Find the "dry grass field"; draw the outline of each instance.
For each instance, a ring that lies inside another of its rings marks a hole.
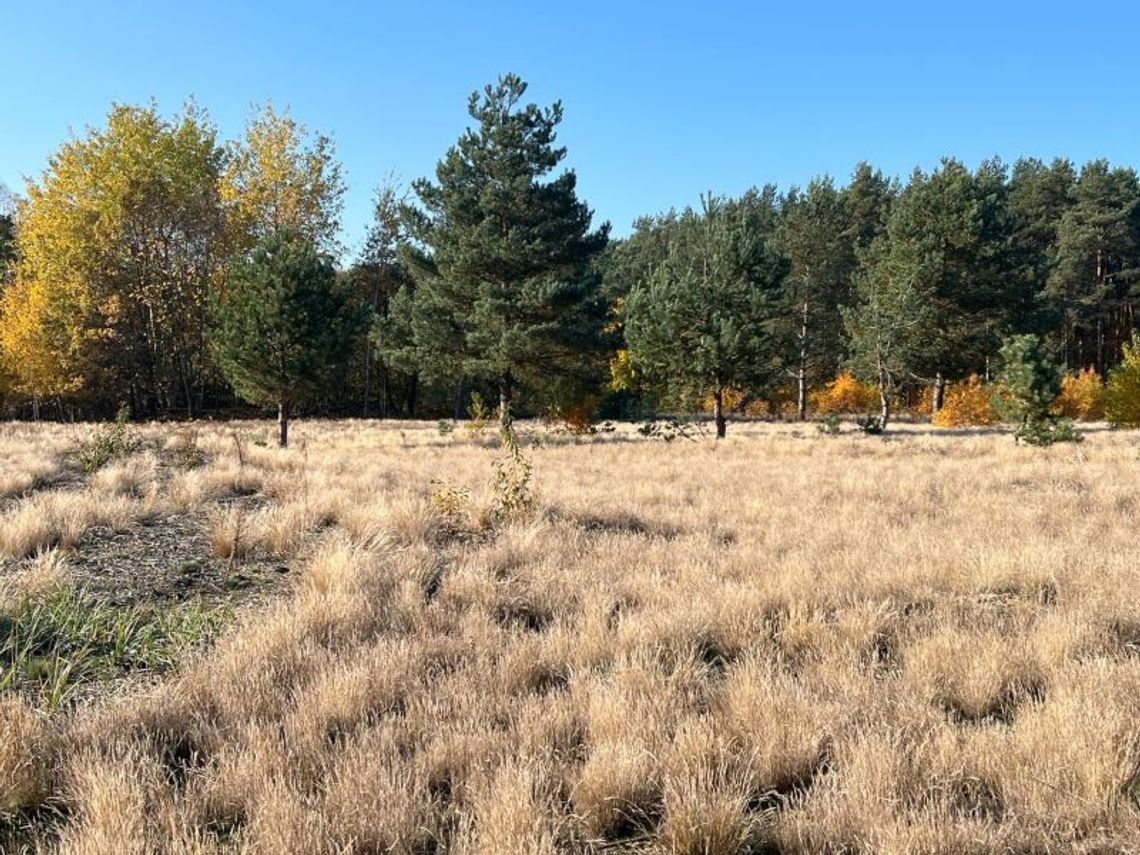
[[[801,853],[1140,852],[1140,580],[1136,537],[1140,498],[1140,437],[1094,429],[1080,446],[1017,447],[1007,433],[901,427],[886,437],[822,436],[810,426],[734,425],[724,443],[648,440],[630,429],[578,439],[520,428],[534,474],[530,509],[505,518],[493,514],[495,437],[423,424],[297,423],[289,451],[266,448],[267,423],[136,427],[140,449],[87,477],[66,456],[86,427],[0,425],[0,849],[75,853],[556,853],[560,852]]]

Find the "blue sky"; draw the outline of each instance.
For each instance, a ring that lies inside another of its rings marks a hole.
[[[561,98],[567,114],[559,136],[579,177],[580,193],[620,236],[637,215],[695,202],[703,190],[735,194],[757,183],[802,184],[821,172],[845,178],[861,158],[901,176],[948,153],[973,164],[988,155],[1094,158],[1140,166],[1140,98],[1131,43],[1140,25],[1140,3],[854,2],[844,3],[401,2],[254,0],[176,2],[11,0],[0,13],[0,180],[19,191],[25,176],[38,174],[61,141],[102,120],[110,103],[157,101],[164,112],[173,112],[191,95],[207,109],[225,137],[238,136],[251,104],[269,99],[335,140],[350,183],[344,219],[346,243],[355,248],[369,219],[372,191],[389,171],[407,180],[427,173],[465,126],[467,94],[507,69],[523,75],[540,104]]]

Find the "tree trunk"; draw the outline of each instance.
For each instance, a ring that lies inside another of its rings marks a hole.
[[[184,393],[188,419],[194,420],[194,405],[190,377],[190,368],[184,352],[180,356],[180,373],[182,378],[183,392]]]
[[[418,374],[412,374],[409,380],[408,395],[407,394],[408,413],[410,418],[415,418],[417,409],[419,386],[419,381]]]
[[[889,385],[884,374],[880,371],[879,384],[879,390],[881,406],[880,417],[880,422],[881,428],[885,431],[888,425],[891,413],[890,404]]]
[[[383,393],[383,405],[381,415],[385,418],[391,417],[397,410],[394,397],[392,372],[389,367],[384,367],[382,375]]]
[[[1106,371],[1105,348],[1105,337],[1103,320],[1098,318],[1096,324],[1096,345],[1097,349],[1096,356],[1096,370],[1101,377],[1105,376]]]
[[[500,428],[505,431],[510,425],[512,419],[510,411],[513,395],[513,385],[511,375],[507,373],[500,377],[499,383],[500,401],[499,413],[500,421]]]
[[[372,359],[371,348],[371,341],[369,338],[365,345],[364,380],[362,411],[362,418],[368,419],[369,415],[369,408],[371,392],[371,384],[372,380],[371,371],[371,363]]]
[[[799,422],[807,421],[807,372],[808,350],[807,344],[809,311],[809,304],[806,300],[803,305],[800,338],[800,347],[797,383],[797,413]]]
[[[289,406],[288,402],[283,401],[279,403],[278,412],[278,445],[281,449],[287,447],[288,441],[288,432]]]
[[[943,407],[945,387],[945,380],[941,372],[937,372],[932,395],[932,416],[938,413]]]
[[[713,412],[716,429],[716,436],[718,440],[726,437],[726,421],[723,406],[723,386],[718,386],[714,394],[713,401]]]
[[[453,416],[454,421],[459,421],[464,416],[464,400],[465,382],[462,378],[457,386]]]

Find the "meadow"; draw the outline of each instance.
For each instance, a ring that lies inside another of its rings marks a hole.
[[[530,483],[502,455],[495,432],[423,423],[297,421],[287,451],[271,447],[268,422],[133,425],[120,455],[87,473],[73,454],[94,426],[0,424],[0,851],[75,853],[572,853],[576,852],[801,853],[1140,852],[1140,581],[1136,573],[1140,435],[1091,426],[1083,443],[1027,448],[1004,430],[901,426],[884,436],[824,435],[810,425],[738,423],[725,441],[647,438],[628,426],[580,438],[527,422],[518,429]]]

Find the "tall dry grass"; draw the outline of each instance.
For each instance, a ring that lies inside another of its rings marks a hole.
[[[1136,434],[1094,431],[1080,447],[1023,448],[1003,434],[902,429],[889,438],[825,437],[789,426],[742,426],[724,443],[653,443],[630,433],[531,447],[538,495],[531,515],[487,527],[492,450],[428,426],[300,423],[286,453],[250,444],[239,453],[228,428],[200,428],[209,463],[183,473],[137,460],[76,494],[213,516],[215,550],[223,555],[243,495],[245,548],[280,555],[302,569],[289,595],[247,611],[216,645],[162,684],[116,695],[49,720],[12,698],[0,712],[0,768],[7,773],[9,822],[32,816],[42,849],[70,852],[651,852],[1136,852],[1140,833],[1140,606],[1135,543],[1140,484]],[[451,486],[469,507],[440,506],[440,485]],[[35,495],[8,513],[31,515]]]

